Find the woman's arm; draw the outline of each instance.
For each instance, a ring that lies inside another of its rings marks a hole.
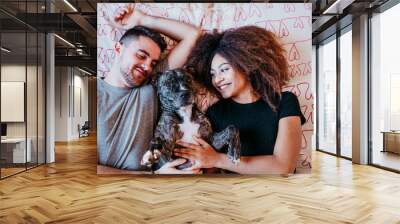
[[[168,55],[168,61],[169,69],[173,69],[182,67],[185,63],[190,53],[196,42],[197,38],[201,35],[201,31],[198,27],[175,20],[166,18],[158,17],[147,15],[143,13],[139,10],[134,8],[134,4],[130,3],[127,7],[120,10],[117,14],[114,19],[109,20],[111,25],[118,28],[124,29],[128,29],[132,28],[137,25],[144,26],[157,31],[168,36],[169,37],[174,39],[179,42]]]
[[[233,164],[226,154],[216,152],[211,146],[201,139],[198,139],[200,146],[179,142],[181,145],[192,148],[190,149],[178,149],[176,155],[189,159],[196,160],[196,165],[192,168],[208,168],[215,167],[224,169],[243,174],[284,174],[291,173],[294,171],[300,150],[301,144],[301,127],[300,118],[296,116],[291,116],[280,119],[279,124],[277,137],[273,155],[257,156],[241,157],[241,161],[237,165]]]

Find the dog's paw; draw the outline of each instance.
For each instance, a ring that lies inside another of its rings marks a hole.
[[[141,161],[141,165],[144,166],[150,166],[151,164],[152,159],[153,155],[151,151],[150,150],[148,151],[144,154],[142,159]]]
[[[141,165],[144,166],[151,166],[153,164],[158,162],[161,156],[161,152],[160,151],[156,149],[157,150],[153,150],[153,152],[150,150],[149,150],[144,154],[142,159],[141,161]]]
[[[157,163],[161,157],[161,152],[157,149],[156,148],[153,152],[154,163]]]
[[[233,159],[232,162],[234,165],[238,165],[240,162],[240,158],[236,159]]]
[[[234,165],[238,165],[238,164],[240,161],[240,157],[229,155],[231,154],[228,154],[228,158],[231,160]]]

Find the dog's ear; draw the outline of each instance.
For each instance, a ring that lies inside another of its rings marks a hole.
[[[199,84],[198,80],[195,79],[194,73],[193,69],[189,68],[191,67],[185,66],[183,69],[185,75],[189,77],[190,77],[191,83],[194,91],[197,92],[197,88]]]
[[[194,76],[195,71],[193,67],[186,65],[181,69],[188,75],[191,76],[192,79]]]
[[[199,77],[199,75],[197,75],[194,68],[190,66],[185,66],[184,69],[185,73],[191,78],[193,86],[195,87],[202,86],[202,81]]]

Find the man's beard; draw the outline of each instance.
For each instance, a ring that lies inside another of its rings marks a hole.
[[[134,79],[134,75],[135,69],[137,67],[133,67],[133,68],[128,71],[130,72],[126,72],[122,70],[121,71],[121,72],[125,81],[129,87],[136,87],[141,85],[146,82],[146,81],[148,78],[146,73],[142,75],[146,77],[139,81],[138,81]]]

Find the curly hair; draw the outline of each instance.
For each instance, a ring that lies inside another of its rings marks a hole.
[[[212,79],[210,73],[212,59],[217,53],[224,58],[237,70],[245,74],[250,82],[252,87],[273,110],[276,111],[281,97],[282,88],[289,80],[288,63],[285,56],[285,51],[274,34],[271,32],[255,26],[244,26],[239,28],[227,30],[223,32],[219,32],[207,33],[200,37],[189,57],[186,67],[194,76],[197,80],[204,84],[207,89],[215,93],[216,91],[212,84]]]

